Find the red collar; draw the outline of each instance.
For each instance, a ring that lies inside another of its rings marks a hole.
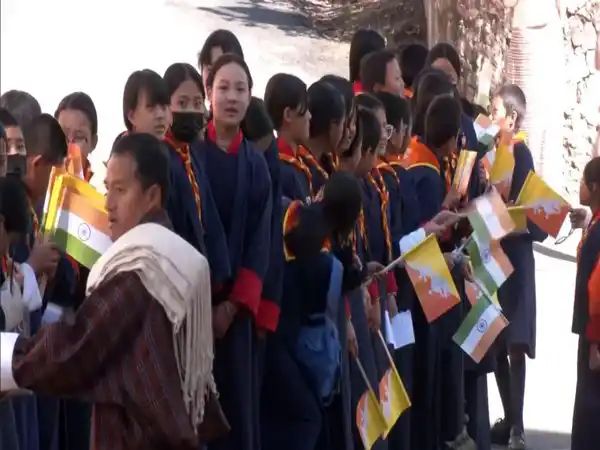
[[[355,80],[352,86],[354,94],[357,95],[358,95],[364,92],[364,90],[362,82],[359,80]]]
[[[244,137],[242,131],[238,129],[238,132],[229,145],[227,149],[227,153],[236,154],[238,153],[241,147]],[[215,126],[212,120],[207,124],[207,139],[216,145],[217,142],[217,135]]]
[[[280,137],[277,140],[277,145],[279,153],[282,154],[295,158],[298,156],[291,146],[287,141]]]
[[[405,98],[410,99],[412,99],[413,95],[414,95],[412,89],[407,87],[405,87],[404,90],[404,94]]]
[[[171,128],[169,128],[165,134],[163,141],[170,145],[171,146],[175,149],[182,147],[187,145],[187,144],[176,139],[173,134],[171,130]]]

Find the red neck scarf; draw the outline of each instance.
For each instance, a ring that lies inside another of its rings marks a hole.
[[[300,171],[306,176],[308,182],[309,188],[309,194],[312,198],[313,194],[312,181],[312,175],[310,170],[302,160],[285,140],[278,137],[277,144],[279,152],[279,159],[293,166]]]

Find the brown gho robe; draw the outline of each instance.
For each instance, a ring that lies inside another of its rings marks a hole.
[[[121,273],[104,283],[83,302],[73,324],[59,323],[43,328],[32,338],[19,337],[15,345],[12,362],[14,379],[19,387],[51,395],[76,397],[93,403],[91,450],[197,450],[198,442],[184,405],[173,347],[172,326],[159,303],[150,296],[135,273]]]

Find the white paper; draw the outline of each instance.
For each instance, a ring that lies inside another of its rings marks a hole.
[[[395,345],[395,350],[411,344],[415,344],[415,339],[413,325],[412,316],[410,311],[405,311],[398,314],[391,319]]]
[[[390,316],[388,311],[386,310],[384,313],[384,319],[385,335],[386,341],[389,345],[393,345],[394,349],[400,348],[397,346],[393,329],[392,321],[390,320]]]

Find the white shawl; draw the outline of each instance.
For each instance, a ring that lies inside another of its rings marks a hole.
[[[96,263],[91,269],[87,283],[86,296],[102,283],[123,272],[135,272],[150,295],[160,303],[173,326],[173,342],[181,383],[183,399],[194,429],[202,422],[206,397],[210,392],[217,393],[212,372],[213,364],[213,344],[210,275],[208,262],[205,257],[179,236],[161,225],[149,223],[136,226],[117,240]]]

